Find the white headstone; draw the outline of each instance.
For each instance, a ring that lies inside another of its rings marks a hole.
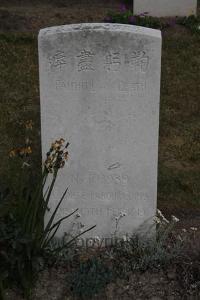
[[[183,16],[196,15],[197,7],[197,0],[133,0],[133,6],[134,14],[140,14],[148,11],[148,15],[153,16],[161,17],[174,16]]]
[[[39,56],[41,112],[42,148],[44,160],[49,146],[55,139],[64,138],[70,142],[68,166],[60,171],[50,205],[52,212],[58,202],[65,188],[69,185],[69,192],[57,215],[62,217],[74,209],[79,208],[80,218],[74,217],[64,222],[58,234],[59,236],[69,230],[80,229],[83,223],[84,228],[97,224],[96,228],[87,235],[92,236],[110,237],[117,230],[117,234],[130,234],[145,222],[151,224],[156,211],[157,187],[157,168],[158,146],[159,112],[161,55],[161,31],[129,25],[112,24],[76,24],[42,29],[39,34]],[[121,212],[126,212],[126,216],[120,217]]]

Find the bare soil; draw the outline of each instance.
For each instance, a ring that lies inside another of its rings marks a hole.
[[[194,255],[192,251],[190,258],[183,261],[172,262],[172,263],[164,268],[153,269],[142,272],[131,272],[126,274],[126,278],[122,279],[119,278],[109,283],[96,294],[91,292],[91,297],[78,296],[74,293],[72,284],[69,280],[70,269],[66,266],[62,266],[43,271],[40,275],[32,294],[31,300],[90,300],[115,300],[113,299],[122,300],[184,300],[196,300],[200,299],[200,263],[199,254]],[[5,300],[25,300],[18,289],[14,289],[6,291]],[[196,253],[200,250],[200,243],[195,245]],[[90,289],[90,283],[88,283],[87,288]]]

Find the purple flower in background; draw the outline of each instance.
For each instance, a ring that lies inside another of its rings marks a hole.
[[[172,20],[171,18],[168,22],[168,24],[170,27],[174,27],[176,24],[176,20],[174,17]]]
[[[132,24],[136,24],[136,20],[135,15],[134,17],[133,15],[129,17],[129,23]]]
[[[106,16],[104,19],[105,22],[112,22],[112,17],[110,16]]]
[[[120,12],[123,12],[121,13],[126,12],[127,9],[125,4],[121,3],[120,6]]]
[[[144,17],[150,13],[147,12],[142,12],[144,13],[140,13],[138,16]]]

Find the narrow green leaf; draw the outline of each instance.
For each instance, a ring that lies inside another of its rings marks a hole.
[[[50,219],[46,227],[45,226],[44,235],[46,235],[49,230],[54,219],[58,209],[60,206],[68,190],[68,187],[63,194],[54,211],[53,214],[52,214]]]
[[[61,222],[66,219],[72,215],[76,212],[78,211],[78,207],[77,209],[73,211],[73,212],[58,220],[49,230],[50,232],[56,225],[57,227],[57,223]]]
[[[48,240],[48,238],[52,230],[59,225],[60,227],[60,225],[64,220],[68,218],[76,212],[78,211],[78,207],[76,210],[64,217],[59,219],[54,225],[52,225],[48,231],[48,235],[46,232],[47,237],[46,235],[46,238],[44,233],[45,240],[43,244],[44,245]]]
[[[56,227],[54,231],[50,237],[49,236],[51,232],[49,230],[48,234],[49,233],[46,240],[44,242],[42,246],[42,248],[46,248],[49,244],[52,239],[53,239],[61,224],[61,222],[59,222]]]

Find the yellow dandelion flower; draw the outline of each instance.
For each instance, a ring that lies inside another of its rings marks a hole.
[[[11,150],[9,153],[9,157],[15,157],[16,155],[16,151],[15,150]]]
[[[64,167],[65,163],[64,161],[61,161],[59,167],[62,168]]]
[[[27,129],[28,129],[32,130],[33,128],[34,122],[32,120],[28,120],[27,122],[26,120],[25,127]]]
[[[27,154],[31,154],[32,152],[32,150],[30,146],[29,146],[25,148],[25,153]]]
[[[60,146],[60,144],[57,140],[54,144],[53,142],[51,146],[53,149],[53,150],[57,150]]]
[[[61,144],[62,144],[66,141],[62,138],[59,139],[61,140],[57,141]]]
[[[65,152],[64,155],[64,159],[67,160],[68,160],[68,156],[69,156],[68,152]]]

